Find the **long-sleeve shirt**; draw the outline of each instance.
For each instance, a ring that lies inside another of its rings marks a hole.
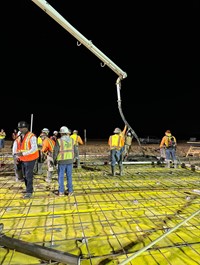
[[[31,147],[32,148],[27,151],[22,152],[23,156],[25,156],[35,152],[38,150],[37,142],[37,138],[36,136],[32,136],[30,139]],[[15,140],[13,144],[12,151],[12,153],[13,155],[17,153],[17,141]],[[19,137],[21,137],[20,135]]]

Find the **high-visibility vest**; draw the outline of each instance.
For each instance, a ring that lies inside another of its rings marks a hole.
[[[57,161],[62,160],[70,160],[74,158],[74,141],[71,137],[70,140],[71,141],[67,142],[65,141],[60,138],[56,140],[59,142],[60,148],[57,158]]]
[[[29,133],[26,133],[21,143],[21,137],[19,137],[16,139],[17,143],[17,152],[22,152],[29,151],[31,149],[31,145],[30,140],[33,136],[36,136],[31,132],[27,132]],[[35,160],[39,157],[39,153],[38,148],[37,150],[30,154],[22,156],[20,156],[20,160],[23,161],[30,161]]]
[[[49,152],[47,151],[53,152],[53,147],[54,149],[55,144],[54,140],[51,139],[47,137],[47,138],[44,139],[42,143],[42,147],[41,151],[44,152]]]
[[[109,144],[111,150],[114,149],[120,150],[124,145],[124,137],[122,137],[122,136],[118,134],[113,134],[115,135],[111,135],[109,138],[108,144]]]
[[[38,148],[41,149],[42,145],[42,138],[39,136],[38,135],[37,142]]]
[[[82,146],[83,142],[80,136],[76,134],[73,134],[70,136],[73,140],[74,138],[74,144],[77,145],[81,144]]]
[[[5,132],[1,132],[0,135],[0,139],[5,139],[6,135]]]

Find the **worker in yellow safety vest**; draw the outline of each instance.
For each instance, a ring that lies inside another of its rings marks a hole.
[[[119,173],[121,177],[123,174],[123,165],[122,167],[123,155],[125,139],[124,135],[126,130],[126,126],[125,126],[123,131],[122,132],[120,128],[115,128],[114,130],[114,134],[110,136],[108,140],[108,144],[110,148],[111,169],[112,176],[114,176],[116,175],[115,170],[115,165],[118,164],[119,168]]]
[[[73,130],[73,134],[70,136],[74,141],[74,163],[75,163],[77,168],[80,168],[80,164],[79,151],[79,144],[83,145],[84,143],[81,137],[80,136],[79,134],[78,136],[78,130]]]

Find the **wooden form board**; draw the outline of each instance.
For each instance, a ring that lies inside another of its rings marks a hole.
[[[200,142],[186,142],[191,145],[190,146],[187,152],[186,157],[191,156],[200,156]]]

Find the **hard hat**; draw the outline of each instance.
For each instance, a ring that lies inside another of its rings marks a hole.
[[[54,131],[53,134],[58,134],[58,131]]]
[[[49,134],[49,129],[47,128],[43,128],[42,131],[44,133]]]
[[[41,139],[43,137],[46,137],[48,135],[44,132],[43,131],[40,135]]]
[[[129,132],[126,134],[129,136],[131,136],[131,133]]]
[[[73,130],[73,133],[78,133],[78,131],[77,130]]]
[[[114,133],[121,133],[121,129],[119,128],[115,128],[114,131]]]
[[[19,123],[18,121],[18,126],[16,127],[21,128],[28,128],[28,123],[25,121],[20,121]]]
[[[71,134],[70,133],[69,129],[65,126],[62,126],[60,129],[59,133],[67,134]]]

